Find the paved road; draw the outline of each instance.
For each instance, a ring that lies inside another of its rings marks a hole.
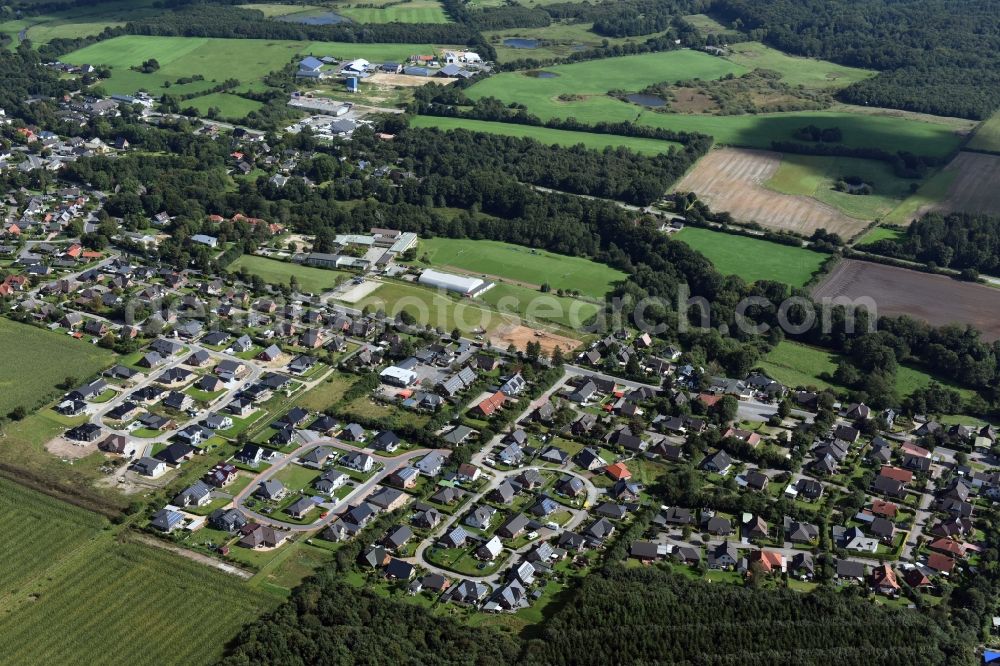
[[[281,529],[302,533],[322,528],[337,518],[331,509],[354,503],[367,495],[390,474],[436,449],[419,449],[407,452],[398,456],[381,456],[367,449],[361,448],[335,438],[321,438],[303,445],[273,461],[270,467],[256,475],[250,484],[234,497],[233,504],[257,522]],[[313,449],[323,445],[328,445],[342,449],[367,453],[383,465],[383,469],[364,482],[358,485],[345,498],[324,503],[323,508],[328,507],[328,515],[306,525],[296,525],[280,521],[247,508],[243,503],[254,492],[260,483],[271,478],[291,464],[297,464],[293,461]],[[450,454],[450,450],[438,449],[441,453]]]
[[[433,546],[439,539],[457,524],[466,511],[464,509],[451,516],[428,535],[419,545],[413,556],[405,559],[414,564],[418,564],[432,572],[448,576],[456,576],[455,572],[432,564],[424,556],[426,549]],[[555,530],[544,528],[539,531],[539,538],[532,541],[517,549],[508,557],[507,562],[513,563],[523,554],[551,536],[573,529],[588,517],[588,511],[565,507],[573,516],[562,526]],[[470,509],[480,502],[483,497],[507,480],[521,474],[527,467],[503,472],[494,471],[492,480],[487,486],[468,501],[465,507]],[[587,506],[593,506],[598,496],[598,490],[588,479],[575,472],[559,470],[560,474],[566,474],[582,479],[587,489]],[[502,567],[497,572],[482,576],[462,574],[463,577],[491,584],[495,584],[502,576],[502,570],[507,567]]]

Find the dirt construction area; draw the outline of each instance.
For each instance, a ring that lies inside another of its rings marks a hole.
[[[419,87],[432,82],[443,85],[447,85],[455,82],[457,78],[439,77],[431,77],[389,73],[382,72],[371,75],[365,81],[370,83],[387,86],[410,87]]]
[[[956,211],[1000,215],[1000,156],[969,152],[960,152],[943,171],[953,174],[945,199],[936,204],[932,204],[921,209],[918,214],[937,211],[946,212]]]
[[[564,353],[574,349],[580,345],[580,341],[553,333],[520,325],[510,324],[500,328],[491,334],[489,341],[492,346],[504,349],[513,344],[517,349],[524,350],[529,342],[534,341],[539,343],[543,354],[548,355],[558,346]]]
[[[821,228],[840,234],[844,238],[851,238],[866,226],[867,222],[847,216],[831,206],[805,196],[782,194],[767,188],[763,185],[774,176],[781,162],[781,153],[745,149],[725,148],[712,151],[700,160],[675,187],[675,191],[695,193],[714,210],[728,212],[739,222],[755,222],[768,228],[791,231],[807,235]]]
[[[812,291],[815,300],[845,298],[856,303],[868,298],[875,304],[878,316],[908,315],[936,326],[951,324],[968,324],[981,331],[984,340],[993,341],[1000,338],[1000,290],[986,286],[956,280],[948,277],[855,260],[844,260]]]

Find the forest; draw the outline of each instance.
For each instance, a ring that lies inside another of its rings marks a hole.
[[[906,230],[902,238],[880,240],[863,246],[864,250],[891,257],[921,262],[934,267],[949,268],[965,272],[966,279],[975,279],[977,272],[1000,276],[1000,217],[982,214],[962,213],[939,214],[932,212],[913,222]]]
[[[839,96],[845,102],[983,120],[1000,105],[1000,0],[909,0],[903,3],[890,0],[714,0],[709,12],[723,21],[776,48],[794,54],[830,60],[847,65],[879,70],[881,75],[846,87]]]

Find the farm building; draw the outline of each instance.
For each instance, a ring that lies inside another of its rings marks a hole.
[[[427,269],[422,272],[418,280],[420,284],[455,292],[471,297],[479,296],[494,285],[479,278],[463,276],[442,272],[431,269]]]

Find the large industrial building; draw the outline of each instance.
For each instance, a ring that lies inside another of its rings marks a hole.
[[[493,286],[493,282],[487,282],[479,278],[467,276],[462,276],[443,272],[432,269],[426,269],[421,273],[418,282],[424,285],[455,292],[470,297],[475,297],[483,293]]]

